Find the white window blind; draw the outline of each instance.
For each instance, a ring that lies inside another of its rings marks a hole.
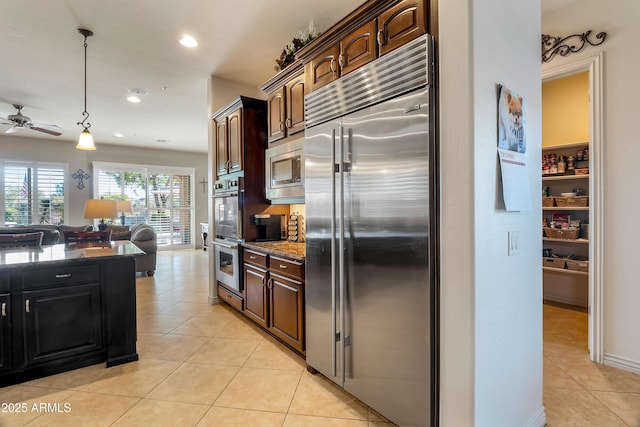
[[[195,205],[193,201],[193,191],[194,169],[157,166],[134,165],[114,163],[93,162],[94,174],[97,178],[94,182],[94,193],[100,198],[118,200],[128,200],[132,202],[134,212],[125,214],[125,225],[131,225],[137,223],[147,223],[156,229],[159,248],[166,248],[193,247],[193,226]]]
[[[0,221],[0,225],[13,225],[20,224],[24,225],[36,223],[41,224],[59,224],[65,222],[65,185],[66,165],[56,164],[24,163],[20,162],[0,161],[0,183],[3,197],[0,203],[0,209],[4,210],[4,215]]]

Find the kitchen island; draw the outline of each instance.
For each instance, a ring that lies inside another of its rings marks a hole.
[[[99,245],[71,248],[62,244],[36,248],[0,250],[0,387],[105,361],[107,367],[138,360],[136,348],[136,316],[135,257],[145,253],[129,241],[116,241]]]

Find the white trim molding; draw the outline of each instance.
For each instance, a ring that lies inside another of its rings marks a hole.
[[[589,342],[591,360],[600,363],[604,363],[604,331],[603,326],[604,288],[603,258],[604,190],[603,179],[604,131],[603,127],[604,121],[604,77],[603,73],[604,61],[604,52],[573,61],[565,62],[557,66],[543,66],[542,75],[542,81],[555,79],[586,71],[589,73],[589,90],[590,100],[589,107],[590,159],[589,202],[590,206],[589,215],[589,238],[590,242],[589,249]]]
[[[613,367],[640,375],[640,362],[627,359],[617,356],[605,353],[604,356],[604,363],[605,365]]]

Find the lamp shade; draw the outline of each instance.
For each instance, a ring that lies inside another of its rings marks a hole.
[[[115,200],[92,199],[88,199],[85,203],[84,214],[84,218],[89,219],[117,218],[117,205]]]
[[[123,200],[119,201],[116,201],[117,211],[117,212],[124,213],[132,213],[132,202],[127,200]]]
[[[96,150],[93,138],[91,134],[88,129],[84,129],[81,133],[79,137],[78,142],[75,148],[82,150]]]

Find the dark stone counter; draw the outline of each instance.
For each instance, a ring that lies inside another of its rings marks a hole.
[[[258,250],[273,255],[286,257],[300,261],[305,261],[306,253],[306,245],[304,242],[300,243],[283,240],[281,241],[259,242],[246,242],[241,245],[247,248]]]

